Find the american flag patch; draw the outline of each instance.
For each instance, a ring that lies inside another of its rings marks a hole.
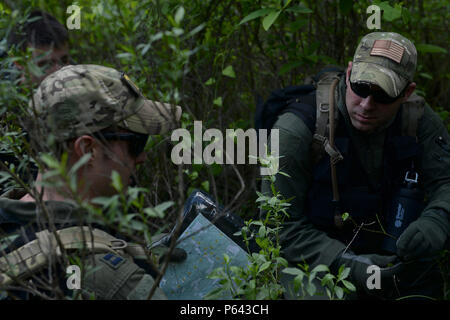
[[[393,60],[398,63],[400,63],[404,52],[405,48],[398,44],[390,40],[376,40],[373,45],[370,55],[373,55],[386,57]]]

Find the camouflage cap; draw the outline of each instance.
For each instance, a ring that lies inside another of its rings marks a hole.
[[[33,97],[35,110],[41,123],[45,129],[54,134],[56,140],[62,141],[85,134],[89,134],[106,128],[113,125],[128,129],[133,132],[152,135],[164,133],[174,128],[181,115],[181,107],[155,101],[147,100],[129,78],[123,73],[111,68],[97,65],[69,65],[51,74],[42,81]],[[30,101],[30,108],[33,108],[33,101]]]
[[[412,82],[416,67],[417,53],[415,46],[411,41],[399,34],[391,32],[373,32],[363,37],[360,42],[355,52],[350,80],[351,82],[362,81],[370,82],[379,86],[391,97],[397,97],[405,87],[408,82]]]

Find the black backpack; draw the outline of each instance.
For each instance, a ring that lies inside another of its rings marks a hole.
[[[343,68],[335,66],[327,66],[318,72],[316,75],[308,77],[303,85],[291,86],[276,90],[272,92],[267,100],[263,103],[259,97],[255,117],[255,127],[257,130],[262,129],[266,129],[270,132],[279,116],[285,113],[290,112],[299,117],[305,124],[314,136],[313,151],[313,158],[315,162],[319,160],[325,151],[338,161],[340,154],[334,148],[330,148],[327,137],[327,127],[329,115],[328,111],[329,103],[329,96],[331,84],[345,72]],[[336,107],[334,111],[336,124],[338,117],[338,112]]]

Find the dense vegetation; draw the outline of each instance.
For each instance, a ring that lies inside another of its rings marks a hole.
[[[440,115],[450,129],[448,81],[450,77],[448,53],[448,27],[450,11],[447,2],[438,0],[375,1],[361,1],[341,0],[337,1],[243,0],[141,0],[137,1],[81,0],[17,1],[5,0],[0,3],[0,48],[7,52],[6,37],[17,22],[24,20],[31,9],[39,8],[50,13],[63,23],[72,15],[66,11],[71,4],[77,4],[81,9],[80,29],[69,30],[71,58],[77,63],[106,65],[127,72],[149,99],[173,102],[183,107],[182,126],[192,131],[194,120],[203,120],[203,129],[217,128],[223,132],[227,129],[241,128],[245,130],[253,127],[256,101],[267,98],[272,89],[303,83],[306,77],[328,64],[346,66],[362,36],[368,33],[366,7],[376,3],[382,8],[381,30],[399,32],[412,40],[418,49],[417,90]],[[198,188],[208,192],[229,209],[246,219],[255,218],[258,208],[256,201],[260,183],[259,168],[255,165],[208,165],[202,164],[178,166],[173,165],[170,158],[172,146],[169,137],[155,137],[147,145],[149,155],[147,163],[140,168],[139,185],[148,189],[145,199],[151,206],[173,200],[174,205],[166,210],[165,220],[171,223],[192,190]],[[32,87],[14,88],[2,84],[0,95],[1,150],[20,153],[23,147],[20,137],[20,129],[15,121],[18,111],[26,108]],[[26,61],[26,55],[10,52],[9,58],[2,62],[4,67],[13,60]],[[17,183],[0,175],[0,182],[12,185]],[[166,226],[160,230],[166,232],[172,223],[161,224],[158,219],[157,224]],[[27,166],[28,157],[22,157],[22,165]]]

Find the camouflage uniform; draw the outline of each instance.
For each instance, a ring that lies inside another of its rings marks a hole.
[[[313,183],[318,183],[315,176],[317,169],[311,158],[311,144],[313,140],[313,134],[301,119],[292,113],[285,113],[279,117],[273,128],[279,129],[279,140],[280,170],[289,176],[277,174],[275,185],[277,189],[285,199],[293,198],[288,211],[289,215],[280,234],[283,254],[293,266],[306,261],[312,268],[319,264],[332,266],[349,243],[340,241],[336,236],[312,222],[314,217],[309,216],[309,210],[320,203],[310,202],[309,197],[312,191]],[[355,54],[350,81],[365,81],[376,84],[392,97],[397,96],[413,76],[416,62],[416,52],[414,46],[406,39],[395,33],[371,33],[363,38]],[[424,188],[428,196],[428,203],[421,215],[434,215],[438,222],[435,228],[442,230],[448,239],[450,232],[450,136],[439,117],[427,104],[417,129],[418,144],[424,149],[419,160],[422,166],[420,174]],[[352,146],[356,151],[357,157],[370,185],[378,187],[383,179],[386,134],[396,122],[392,121],[372,134],[365,134],[353,128],[346,106],[346,78],[343,74],[336,89],[335,100],[339,110],[339,125],[349,138]],[[436,273],[429,277],[419,278],[415,277],[420,271],[415,272],[412,264],[405,267],[403,286],[400,290],[402,295],[417,294],[442,295],[442,278]],[[270,184],[263,180],[262,192],[270,194]],[[383,254],[380,243],[376,252],[361,251],[357,254],[377,253]],[[394,50],[389,50],[389,46],[395,46]],[[383,40],[375,45],[375,40]]]
[[[136,133],[149,135],[165,133],[175,127],[181,116],[181,107],[145,99],[139,90],[125,74],[111,68],[93,65],[69,65],[50,75],[41,83],[30,104],[30,118],[26,121],[33,145],[40,148],[40,144],[60,143],[87,134],[91,134],[112,126],[117,126]],[[99,230],[98,233],[106,239],[107,247],[101,250],[93,249],[84,252],[81,291],[84,298],[109,299],[146,299],[154,283],[153,276],[158,273],[147,261],[145,256],[138,259],[128,253],[125,242]],[[1,247],[3,256],[20,247],[25,256],[27,251],[25,244],[30,245],[38,237],[40,248],[50,237],[45,238],[42,242],[38,231],[47,228],[51,225],[43,213],[42,207],[33,202],[23,202],[18,200],[23,194],[12,193],[0,199],[0,226],[5,234],[18,236],[7,248]],[[50,215],[51,222],[60,231],[67,227],[80,226],[80,216],[82,224],[105,229],[94,221],[86,221],[87,215],[68,198],[67,201],[48,201],[44,203]],[[49,247],[58,252],[50,252],[42,257],[48,265],[46,269],[18,280],[25,281],[34,281],[37,285],[46,280],[46,271],[50,268],[59,268],[60,287],[66,295],[73,293],[66,288],[65,270],[58,245]],[[42,255],[34,255],[27,262],[13,266],[19,270],[29,268],[40,259]],[[0,283],[5,280],[9,269],[6,262],[0,258]],[[158,287],[152,299],[166,299],[164,293]],[[22,292],[12,291],[16,295],[23,298],[30,298]],[[125,244],[122,247],[114,247],[114,241]],[[46,294],[53,297],[51,290],[47,289]],[[47,141],[39,141],[40,137],[44,137]],[[108,248],[108,239],[112,239]],[[89,241],[84,242],[89,248]]]

